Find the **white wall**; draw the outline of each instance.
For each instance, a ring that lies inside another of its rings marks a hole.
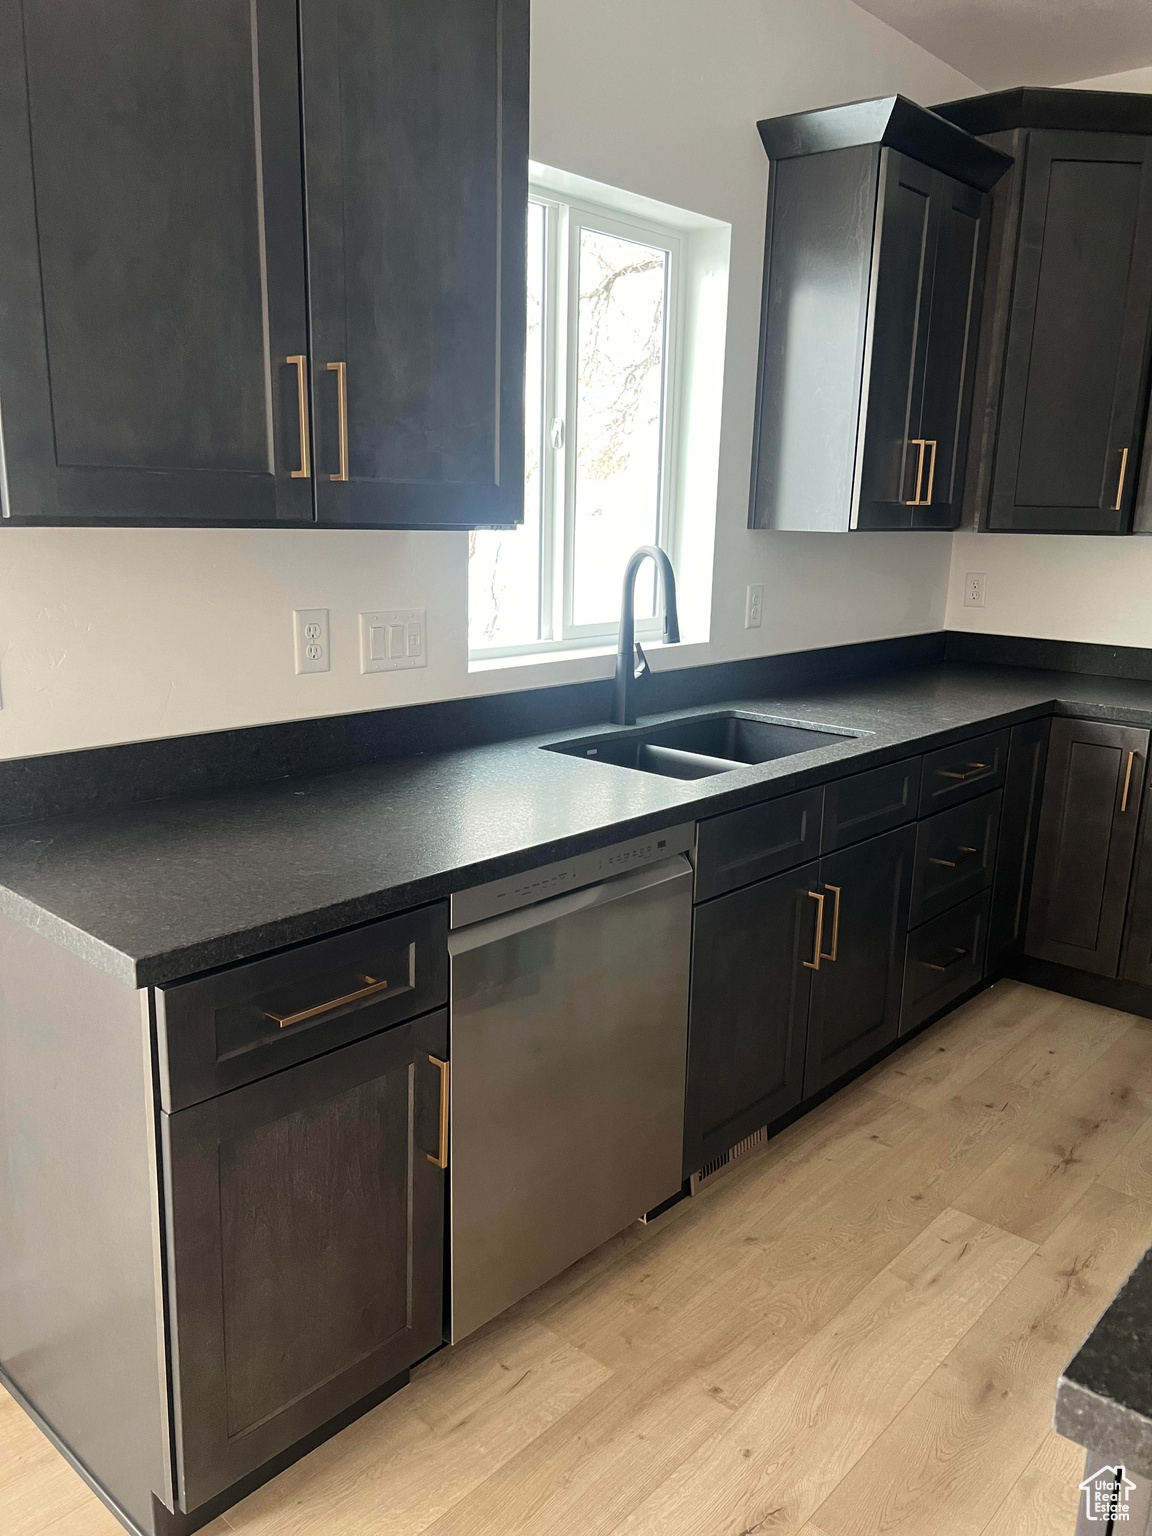
[[[662,653],[655,664],[682,665],[940,628],[951,544],[947,535],[778,535],[747,532],[746,519],[767,165],[754,126],[759,117],[899,90],[924,103],[971,93],[973,84],[847,0],[534,0],[532,154],[537,160],[721,219],[732,225],[732,259],[711,641]],[[299,530],[40,530],[0,529],[0,758],[607,675],[612,663],[603,657],[469,674],[466,655],[466,536]],[[357,612],[396,606],[428,608],[428,670],[361,677],[354,630]],[[294,676],[289,612],[295,607],[329,607],[332,617],[332,673]],[[745,586],[765,583],[764,626],[742,629]]]
[[[946,615],[946,626],[953,629],[1143,647],[1152,646],[1152,537],[1125,538],[956,534],[954,538]],[[1152,92],[1151,67],[1074,83],[1084,89]],[[985,605],[982,610],[963,607],[964,578],[971,571],[987,575]]]

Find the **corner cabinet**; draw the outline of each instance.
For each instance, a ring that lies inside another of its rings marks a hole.
[[[761,122],[758,126],[771,162],[750,519],[751,527],[819,531],[858,529],[948,529],[958,525],[987,236],[987,189],[1007,171],[1010,159],[899,96]]]
[[[965,519],[989,531],[1114,534],[1152,530],[1152,511],[1137,506],[1138,476],[1143,445],[1152,313],[1152,97],[1052,89],[1018,89],[946,104],[936,112],[1014,156],[1014,170],[996,189],[986,311],[978,352],[976,402],[968,451],[971,466]]]
[[[169,0],[162,11],[136,0],[65,12],[45,0],[0,0],[0,512],[13,524],[306,524],[415,527],[518,523],[522,516],[525,209],[527,190],[528,0],[432,0],[415,8],[398,0],[333,0]]]

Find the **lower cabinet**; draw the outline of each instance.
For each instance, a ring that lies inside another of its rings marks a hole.
[[[981,982],[985,970],[990,892],[985,891],[924,924],[908,935],[900,1032],[907,1033]]]
[[[822,898],[822,936],[812,988],[803,1090],[807,1098],[897,1039],[900,1016],[902,979],[916,838],[916,826],[909,825],[830,855],[820,860],[817,892]]]
[[[803,1093],[805,1044],[817,937],[816,906],[810,892],[818,889],[819,867],[815,862],[709,901],[695,908],[684,1153],[684,1177],[696,1172],[744,1138],[799,1105]]]
[[[442,1336],[445,1175],[441,1168],[441,1070],[447,1045],[447,1015],[440,1010],[162,1118],[178,1503],[189,1513],[388,1383],[440,1344]]]
[[[987,963],[989,971],[998,970],[1023,950],[1051,726],[1050,717],[1024,722],[1011,730],[989,921]]]
[[[1093,721],[1058,719],[1052,725],[1025,947],[1027,955],[1104,976],[1117,977],[1149,745],[1149,731]]]

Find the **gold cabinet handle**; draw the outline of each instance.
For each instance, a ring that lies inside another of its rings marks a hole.
[[[430,1153],[425,1154],[429,1162],[441,1170],[447,1169],[448,1161],[450,1062],[429,1055],[427,1060],[438,1069],[440,1076],[440,1103],[438,1157]]]
[[[300,467],[296,470],[291,471],[291,479],[308,479],[311,475],[308,418],[307,361],[306,355],[287,356],[286,363],[297,368],[299,419]]]
[[[957,947],[953,949],[951,958],[943,963],[937,963],[926,961],[922,962],[926,968],[935,972],[944,972],[959,961],[969,955],[969,949]]]
[[[966,858],[978,852],[974,847],[961,846],[958,850],[959,857],[954,860],[935,857],[928,857],[927,863],[945,868],[956,868]]]
[[[922,505],[921,496],[925,451],[928,439],[908,439],[909,446],[918,446],[918,459],[915,496],[905,504],[913,506]]]
[[[1120,815],[1127,811],[1134,761],[1137,755],[1136,751],[1129,751],[1128,755],[1120,808]]]
[[[1117,511],[1121,510],[1129,451],[1128,447],[1124,447],[1121,451],[1121,462],[1116,500],[1111,510]]]
[[[823,893],[809,890],[807,893],[817,904],[815,939],[813,959],[803,961],[803,966],[814,971],[819,971],[822,957],[821,953],[822,941],[825,897]]]
[[[346,361],[327,363],[326,370],[337,373],[339,450],[339,461],[340,467],[338,473],[330,474],[329,479],[334,482],[348,482],[349,476],[347,369]]]
[[[819,957],[834,963],[837,959],[841,900],[841,887],[825,883],[825,890],[833,893],[834,899],[832,944],[830,952]]]
[[[387,980],[381,980],[365,975],[363,979],[365,986],[348,994],[307,1009],[284,1015],[271,1011],[266,1011],[265,1017],[276,1023],[283,1029],[299,1024],[336,1009],[356,1003],[383,992],[387,989],[389,984]]]
[[[970,763],[966,771],[937,770],[937,775],[943,778],[960,781],[964,781],[973,777],[982,772],[990,771],[991,765],[984,763]]]
[[[937,450],[937,440],[926,440],[930,453],[927,495],[922,505],[931,505],[933,498]]]

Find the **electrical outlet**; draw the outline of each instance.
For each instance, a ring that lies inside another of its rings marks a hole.
[[[763,588],[762,584],[748,585],[746,593],[745,626],[748,629],[760,627],[762,622]]]
[[[964,596],[963,603],[965,607],[981,608],[985,607],[986,573],[967,573],[965,577]]]
[[[363,674],[421,667],[426,666],[426,610],[413,610],[380,611],[360,614],[361,670]]]
[[[329,613],[327,609],[294,610],[295,668],[297,674],[324,672],[330,671]]]

